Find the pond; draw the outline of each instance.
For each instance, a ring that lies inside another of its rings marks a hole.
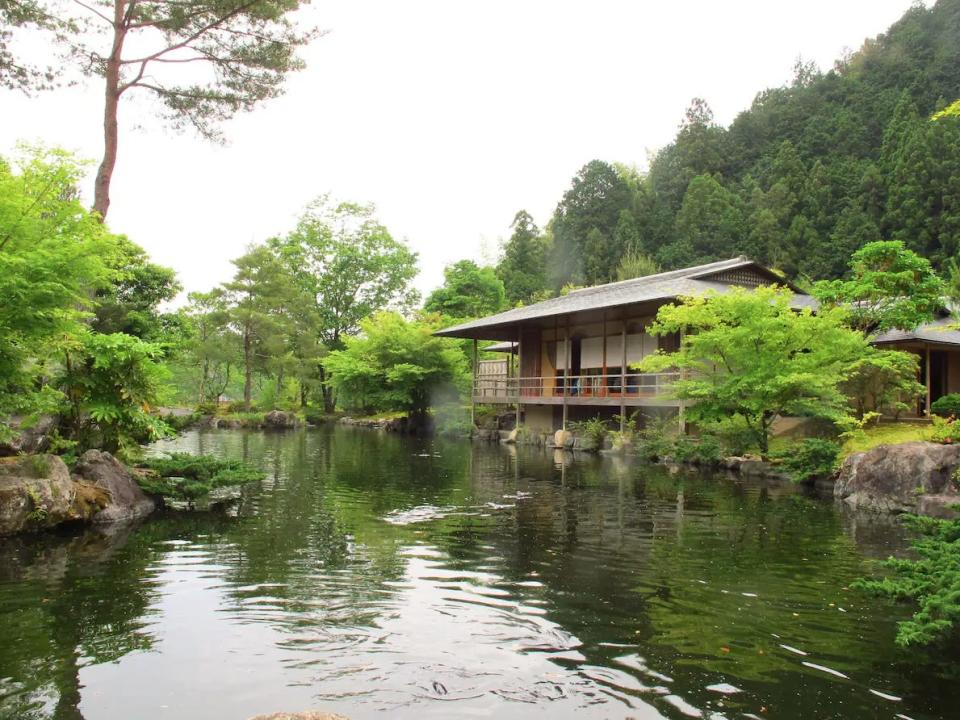
[[[216,514],[158,514],[134,528],[52,534],[0,540],[0,718],[240,720],[265,711],[321,709],[359,718],[543,717],[558,718],[953,718],[960,703],[959,660],[904,652],[894,647],[895,622],[908,616],[909,608],[863,596],[848,585],[873,567],[871,559],[902,551],[906,541],[898,525],[885,517],[852,514],[788,485],[685,472],[605,457],[578,458],[539,449],[411,439],[358,429],[333,427],[284,433],[229,431],[191,432],[158,447],[244,458],[269,474],[237,518]]]

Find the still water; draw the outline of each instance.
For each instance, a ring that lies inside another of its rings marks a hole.
[[[573,458],[540,450],[409,439],[362,430],[327,428],[275,434],[226,431],[187,434],[160,447],[238,457],[261,466],[269,476],[236,518],[213,514],[155,516],[134,528],[0,540],[0,718],[76,720],[241,720],[262,711],[325,709],[356,718],[686,718],[960,718],[959,659],[906,654],[893,647],[895,623],[908,609],[863,596],[847,586],[872,567],[871,559],[903,551],[902,531],[886,518],[850,514],[788,486],[668,470],[611,458]]]

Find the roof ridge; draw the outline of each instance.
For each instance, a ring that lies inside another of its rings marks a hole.
[[[686,268],[676,269],[630,279],[599,284],[577,289],[567,293],[567,296],[575,294],[624,284],[657,279],[668,279],[672,277],[688,277],[716,266],[734,262],[754,262],[744,255],[740,255],[724,260],[716,261]]]

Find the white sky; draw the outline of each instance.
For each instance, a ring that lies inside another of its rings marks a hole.
[[[761,89],[786,83],[798,54],[827,69],[845,47],[857,49],[865,38],[880,34],[910,6],[910,0],[709,0],[635,1],[488,0],[481,2],[358,0],[316,1],[301,17],[329,31],[305,52],[308,68],[291,79],[284,96],[226,124],[226,147],[165,129],[132,95],[121,104],[120,156],[114,179],[109,225],[145,247],[156,261],[175,268],[187,290],[206,290],[232,276],[230,261],[249,244],[288,230],[309,200],[328,191],[341,198],[377,204],[380,220],[421,254],[418,287],[425,292],[441,283],[443,266],[464,257],[492,260],[515,212],[525,207],[544,225],[578,168],[594,158],[646,167],[648,153],[670,141],[692,96],[706,97],[720,123],[728,124]],[[87,85],[28,98],[0,89],[0,154],[9,154],[18,139],[60,145],[99,161],[102,144],[101,90],[95,79]],[[84,189],[92,197],[92,174]]]

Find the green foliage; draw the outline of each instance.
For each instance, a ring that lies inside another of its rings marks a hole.
[[[840,386],[850,375],[853,364],[870,351],[865,337],[845,327],[843,310],[827,308],[816,314],[808,310],[795,311],[791,306],[791,291],[763,286],[752,291],[736,288],[724,294],[684,299],[681,304],[662,306],[649,332],[657,336],[685,331],[679,352],[667,354],[661,351],[644,359],[640,366],[643,371],[660,372],[674,370],[682,373],[671,391],[677,398],[694,401],[686,410],[690,421],[710,424],[733,416],[741,419],[750,429],[762,455],[767,453],[772,426],[778,416],[809,416],[836,420],[846,414],[848,401]]]
[[[936,275],[928,261],[907,248],[900,241],[878,241],[866,245],[854,254],[851,261],[851,278],[847,280],[821,281],[814,285],[814,294],[823,306],[829,308],[841,307],[846,310],[850,326],[865,334],[895,329],[910,330],[933,319],[934,312],[940,308],[945,289],[942,280]]]
[[[672,455],[678,433],[678,426],[674,419],[651,416],[644,416],[641,426],[637,433],[637,439],[636,450],[638,455],[649,460],[656,460]]]
[[[943,417],[960,417],[960,394],[953,393],[942,396],[932,403],[930,409],[933,414]]]
[[[733,416],[713,422],[704,424],[703,430],[718,439],[725,455],[738,456],[744,456],[750,452],[758,449],[756,435],[744,418],[739,416]]]
[[[780,467],[796,482],[806,482],[818,478],[829,477],[836,471],[841,448],[839,444],[831,440],[816,438],[807,438],[797,443],[792,443],[776,455],[780,462]]]
[[[103,334],[124,333],[155,342],[169,341],[170,322],[173,316],[163,316],[158,310],[161,303],[172,300],[181,289],[173,270],[150,262],[146,252],[123,236],[119,237],[109,264],[112,274],[111,283],[96,293],[96,308],[92,326],[95,331]]]
[[[910,620],[899,622],[896,643],[904,647],[947,643],[956,641],[957,625],[960,620],[960,520],[943,520],[926,517],[909,516],[904,519],[919,535],[912,543],[919,560],[889,558],[883,564],[893,575],[880,579],[861,579],[854,583],[855,587],[877,595],[915,603],[919,608]]]
[[[932,430],[929,438],[933,442],[944,444],[957,444],[960,440],[960,421],[953,417],[947,418],[940,417],[935,415],[931,418],[932,422]]]
[[[558,289],[568,282],[592,285],[613,280],[617,265],[626,248],[619,245],[620,237],[617,232],[621,211],[629,207],[632,201],[630,186],[613,166],[595,159],[584,166],[573,180],[570,188],[564,195],[554,215],[553,230],[554,239],[550,273],[554,287]]]
[[[568,423],[574,433],[582,437],[590,440],[598,449],[603,447],[606,438],[610,431],[609,427],[606,421],[598,417],[581,421]]]
[[[328,351],[344,349],[344,336],[357,334],[361,321],[377,312],[390,309],[406,312],[414,307],[420,296],[410,285],[417,272],[417,255],[403,242],[394,239],[386,227],[375,218],[375,206],[333,201],[329,196],[321,196],[306,209],[293,232],[282,238],[271,239],[269,245],[293,280],[291,287],[297,290],[288,314],[295,327],[288,349],[293,363],[292,368],[301,384],[301,404],[305,404],[309,392],[315,390],[321,393],[326,413],[333,412],[335,400],[323,360]]]
[[[400,410],[422,418],[432,400],[440,400],[445,396],[452,399],[470,382],[466,359],[456,341],[432,336],[438,318],[408,321],[397,313],[381,312],[361,322],[361,334],[345,338],[345,349],[331,352],[323,362],[344,407],[369,411]]]
[[[165,373],[158,361],[162,353],[158,346],[122,333],[106,335],[88,333],[69,351],[60,382],[67,399],[61,409],[74,438],[80,442],[81,448],[101,447],[115,453],[133,451],[141,441],[154,440],[170,433],[168,426],[148,411],[155,402]]]
[[[29,414],[54,410],[62,396],[50,379],[66,349],[85,331],[91,305],[90,290],[107,287],[111,277],[109,262],[117,241],[80,203],[73,189],[86,169],[70,155],[58,150],[24,149],[17,171],[0,158],[0,436],[11,413]]]
[[[41,523],[47,518],[48,512],[44,505],[42,496],[36,487],[31,484],[26,484],[25,489],[27,495],[31,502],[31,509],[27,514],[27,519],[32,522]]]
[[[843,384],[843,390],[850,397],[858,417],[862,418],[871,413],[896,417],[911,408],[914,401],[925,392],[925,387],[917,381],[919,359],[914,353],[884,350],[871,347],[852,365],[850,374]]]
[[[470,319],[496,313],[503,309],[505,304],[505,291],[503,283],[492,267],[480,267],[472,260],[462,260],[444,268],[444,285],[433,291],[427,298],[424,304],[424,310],[429,313],[437,313],[448,318],[461,319]]]
[[[173,453],[165,457],[149,458],[140,462],[140,467],[148,469],[152,473],[135,475],[137,481],[146,493],[184,500],[194,500],[220,487],[239,485],[260,481],[265,477],[264,473],[240,461],[223,459],[204,455],[197,456],[189,453]]]
[[[650,256],[635,250],[631,250],[622,256],[618,265],[616,275],[616,280],[621,281],[648,276],[659,273],[660,269],[656,262]]]
[[[694,437],[683,435],[677,437],[671,451],[671,456],[678,462],[690,463],[700,465],[709,466],[718,464],[723,456],[723,450],[719,439],[709,433]]]
[[[547,278],[546,274],[548,241],[540,233],[530,214],[523,209],[515,215],[512,225],[513,233],[502,249],[502,255],[496,269],[497,274],[504,286],[507,303],[512,306],[534,302],[539,295],[547,290]]]
[[[551,219],[555,242],[550,265],[552,288],[608,281],[625,253],[637,250],[652,255],[665,270],[742,254],[785,271],[788,277],[838,278],[845,274],[848,256],[873,240],[902,240],[908,248],[930,259],[936,268],[960,251],[960,192],[954,179],[960,176],[960,119],[955,102],[944,109],[942,98],[955,99],[960,93],[954,61],[960,51],[960,17],[957,0],[941,0],[926,7],[916,3],[887,31],[823,72],[808,63],[798,63],[792,83],[758,92],[753,103],[726,128],[717,124],[706,101],[693,99],[672,142],[657,151],[645,176],[596,160],[581,168]]]

